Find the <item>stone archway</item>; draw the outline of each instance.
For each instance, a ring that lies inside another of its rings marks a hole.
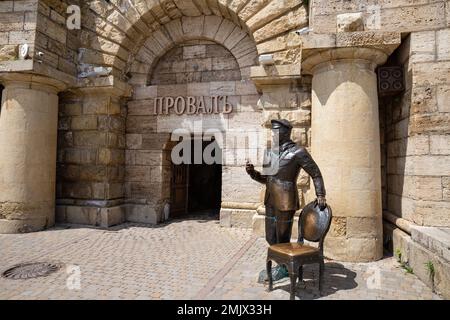
[[[203,16],[193,19],[178,19],[171,22],[171,26],[165,28],[178,36],[166,37],[166,32],[156,32],[141,46],[131,67],[131,82],[134,89],[134,96],[128,103],[127,128],[126,132],[127,148],[127,157],[125,183],[128,221],[146,222],[140,219],[151,211],[153,221],[161,221],[164,208],[170,200],[170,160],[163,146],[173,131],[188,126],[196,136],[201,135],[208,130],[215,129],[220,135],[224,136],[241,127],[258,131],[262,122],[262,112],[257,106],[260,97],[253,83],[250,79],[250,67],[257,65],[256,46],[247,33],[231,21],[214,16]],[[242,163],[224,163],[223,172],[222,199],[224,203],[234,203],[235,209],[257,208],[260,201],[259,194],[260,186],[248,179],[235,180],[242,167]],[[196,112],[186,115],[174,114],[174,110],[156,114],[156,105],[163,99],[184,100],[193,98],[204,103],[206,110]],[[232,153],[240,148],[245,148],[245,141],[243,146],[226,146],[224,153]],[[223,108],[224,98],[232,108],[231,112],[225,112]],[[215,24],[215,30],[205,24],[211,17]],[[215,97],[220,107],[215,111],[211,108]],[[256,211],[248,210],[250,219]],[[226,31],[220,35],[221,25]]]
[[[274,1],[266,0],[257,1],[235,0],[167,0],[155,1],[130,0],[126,1],[113,1],[109,4],[104,1],[95,1],[85,4],[83,14],[86,20],[86,25],[80,45],[86,49],[84,58],[79,62],[87,64],[94,64],[101,61],[102,66],[112,66],[114,75],[124,78],[131,69],[140,49],[148,39],[155,38],[157,44],[155,48],[164,47],[166,40],[177,41],[191,33],[197,34],[203,32],[202,25],[207,27],[205,31],[206,36],[222,27],[221,35],[238,35],[241,29],[248,34],[249,38],[246,42],[249,47],[256,44],[257,54],[273,53],[277,64],[285,64],[300,63],[300,54],[298,37],[293,31],[308,25],[308,16],[307,7],[299,0]],[[230,22],[221,25],[222,20]],[[228,45],[232,45],[231,40],[235,37],[231,37]]]
[[[232,123],[237,127],[244,127],[248,124],[259,126],[263,121],[254,117],[262,114],[249,112],[258,109],[259,95],[250,79],[250,67],[257,64],[257,54],[273,52],[275,62],[286,66],[257,70],[258,79],[274,73],[283,77],[283,87],[292,74],[299,75],[299,39],[291,30],[307,23],[306,12],[300,1],[264,1],[260,2],[224,1],[129,1],[93,1],[85,3],[82,11],[83,23],[79,39],[81,49],[78,62],[80,68],[93,69],[97,66],[111,67],[111,73],[107,76],[80,80],[76,89],[64,94],[60,104],[60,126],[58,158],[59,180],[57,184],[57,220],[62,221],[109,226],[128,219],[130,210],[127,195],[131,193],[125,185],[125,171],[127,159],[126,144],[134,143],[126,134],[124,98],[129,97],[130,89],[134,87],[133,100],[144,100],[152,98],[154,88],[146,85],[151,68],[161,55],[179,42],[195,39],[208,39],[218,42],[235,53],[240,67],[242,81],[235,82],[230,89],[240,93],[247,98],[241,101],[242,108],[247,110],[247,116],[234,116]],[[270,92],[264,99],[263,105],[274,107],[280,103]],[[259,204],[251,204],[246,218],[247,226],[251,225],[251,217]],[[157,211],[147,221],[157,223],[161,213]],[[145,161],[162,161],[160,153]],[[162,188],[157,186],[154,193],[163,196]],[[227,207],[236,207],[236,202],[229,202]],[[219,87],[214,89],[221,91],[228,89]],[[238,192],[230,189],[230,194]],[[296,63],[294,69],[290,63]],[[138,215],[144,214],[138,210]]]

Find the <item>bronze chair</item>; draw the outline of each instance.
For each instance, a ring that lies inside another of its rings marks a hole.
[[[324,267],[323,245],[325,237],[329,230],[331,224],[332,212],[329,206],[321,212],[315,202],[312,202],[303,209],[299,218],[299,235],[297,243],[286,243],[269,246],[267,260],[267,271],[269,283],[269,291],[273,291],[272,266],[272,260],[281,265],[285,265],[288,270],[291,282],[290,293],[290,299],[295,300],[296,283],[297,277],[303,282],[303,265],[317,263],[319,264],[319,290],[322,294],[322,286]],[[304,245],[304,239],[313,242],[319,242],[319,247],[315,247]]]

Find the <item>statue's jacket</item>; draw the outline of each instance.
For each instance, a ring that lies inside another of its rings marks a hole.
[[[279,151],[275,150],[270,150],[266,152],[263,169],[262,173],[255,171],[251,174],[251,178],[266,185],[265,199],[264,204],[280,211],[295,211],[300,209],[300,204],[298,192],[297,182],[301,169],[305,170],[309,174],[313,180],[317,196],[325,196],[326,194],[324,183],[320,169],[305,148],[297,146],[293,141],[289,141],[280,146]]]

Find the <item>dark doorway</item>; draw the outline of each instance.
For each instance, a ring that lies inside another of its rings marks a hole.
[[[215,149],[220,151],[218,163],[209,164],[205,163],[203,156],[201,163],[194,163],[194,155],[192,155],[191,164],[172,165],[171,210],[171,218],[180,218],[187,215],[205,215],[218,218],[221,206],[222,188],[222,178],[221,149]],[[213,144],[217,146],[215,139],[211,141],[202,141],[202,152],[205,152],[205,148]],[[194,150],[195,140],[191,140],[192,150]],[[217,151],[213,151],[212,155],[214,158]]]

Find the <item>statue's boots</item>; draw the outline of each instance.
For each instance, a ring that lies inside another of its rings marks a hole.
[[[283,265],[277,265],[276,267],[272,268],[272,277],[273,281],[277,281],[290,276],[289,275],[287,268]],[[258,280],[258,283],[268,282],[267,270],[264,270],[260,272]]]

